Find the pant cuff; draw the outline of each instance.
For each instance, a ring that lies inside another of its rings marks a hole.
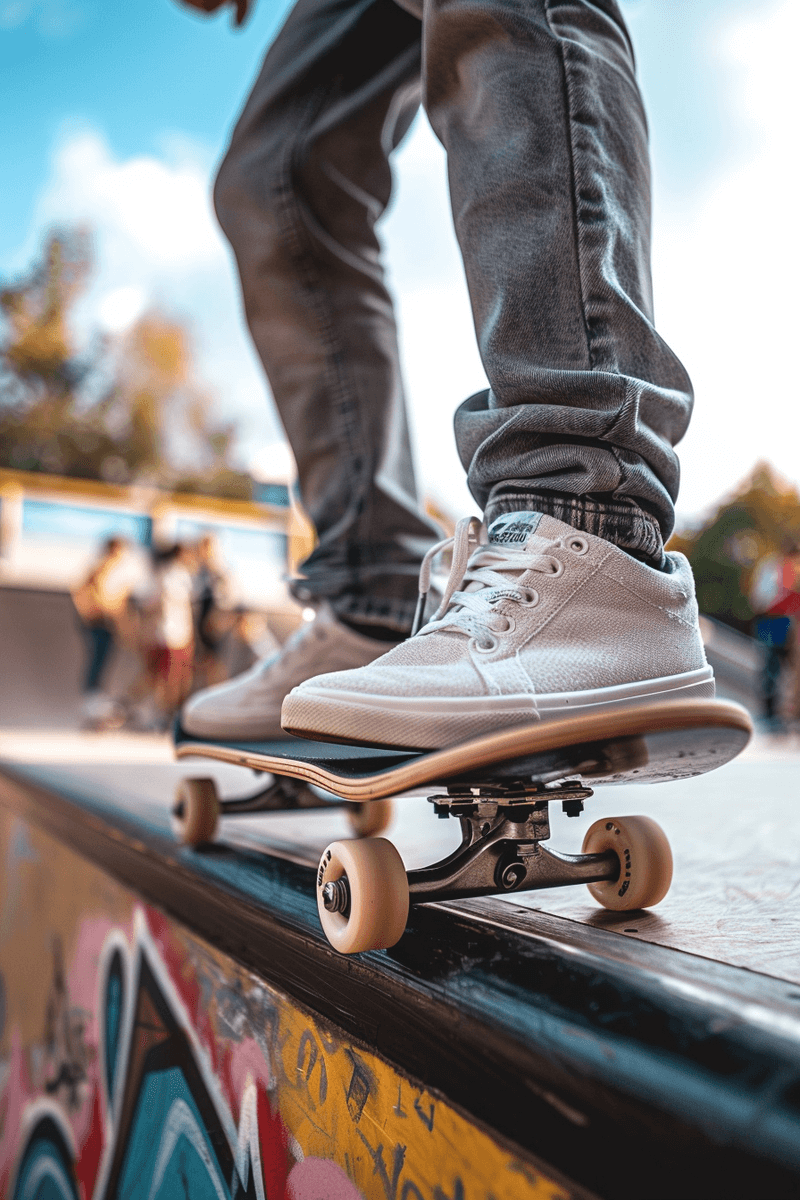
[[[595,497],[578,496],[549,492],[512,492],[498,491],[490,495],[486,508],[485,519],[487,527],[497,516],[526,509],[543,513],[563,522],[582,532],[605,539],[634,557],[657,569],[664,569],[666,561],[662,536],[658,522],[632,501],[600,500]]]

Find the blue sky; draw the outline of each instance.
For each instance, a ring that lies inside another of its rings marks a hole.
[[[166,135],[179,133],[215,150],[222,147],[233,118],[244,99],[267,46],[290,4],[262,0],[244,32],[232,32],[227,14],[209,19],[170,0],[0,0],[0,109],[6,116],[1,139],[7,185],[0,195],[0,261],[8,261],[26,237],[32,204],[47,180],[52,150],[70,127],[85,125],[102,131],[118,158],[160,151]]]
[[[197,334],[199,370],[224,409],[241,421],[241,459],[268,461],[280,432],[242,327],[229,253],[215,230],[207,199],[213,168],[287,3],[259,0],[244,31],[233,31],[227,13],[208,19],[168,0],[0,0],[0,100],[4,186],[0,192],[0,275],[8,277],[28,264],[48,224],[88,220],[96,229],[97,276],[84,305],[83,322],[120,330],[144,305],[156,303],[185,317]],[[654,272],[658,323],[694,375],[699,405],[684,451],[683,513],[695,515],[736,482],[760,455],[769,457],[793,480],[800,478],[796,408],[786,367],[795,325],[792,254],[783,232],[781,191],[790,191],[785,149],[797,137],[792,118],[798,14],[796,0],[625,0],[622,6],[633,36],[651,131],[655,192]],[[441,150],[421,119],[397,156],[398,197],[383,231],[401,319],[417,452],[426,488],[455,511],[471,507],[454,451],[442,457],[456,403],[483,384],[458,257],[450,227]]]

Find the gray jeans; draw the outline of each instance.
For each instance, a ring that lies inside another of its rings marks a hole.
[[[650,196],[646,125],[627,32],[615,0],[425,0],[417,16],[391,0],[299,0],[273,44],[234,133],[214,191],[218,216],[237,256],[247,319],[297,462],[302,500],[317,529],[318,542],[295,589],[301,599],[327,598],[342,616],[404,630],[410,625],[419,559],[436,532],[417,506],[392,302],[386,289],[375,228],[392,190],[389,158],[422,103],[447,152],[451,200],[489,389],[463,402],[455,417],[456,440],[472,493],[488,519],[522,508],[547,512],[658,565],[672,522],[680,470],[673,447],[686,430],[693,401],[686,370],[654,330],[650,273]]]

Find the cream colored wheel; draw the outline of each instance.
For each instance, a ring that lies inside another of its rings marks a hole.
[[[390,824],[393,816],[393,805],[391,799],[385,799],[355,804],[347,809],[347,818],[353,833],[359,838],[373,837],[384,832]]]
[[[212,841],[216,833],[220,809],[218,793],[215,781],[211,778],[191,778],[182,780],[176,791],[175,801],[172,811],[172,827],[177,838],[183,845],[196,846]]]
[[[645,815],[597,820],[587,831],[582,847],[584,853],[597,853],[612,850],[620,860],[620,873],[617,880],[592,883],[586,885],[594,898],[607,909],[621,911],[646,908],[658,904],[668,892],[672,880],[673,864],[671,849],[665,833],[655,821]]]
[[[409,891],[406,873],[401,857],[392,843],[382,837],[356,841],[337,841],[327,847],[321,858],[317,878],[317,901],[322,928],[330,944],[341,953],[348,954],[393,946],[403,935],[409,912]]]

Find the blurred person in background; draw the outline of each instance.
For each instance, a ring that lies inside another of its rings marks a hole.
[[[196,624],[195,657],[195,686],[208,686],[226,678],[228,673],[222,655],[223,643],[234,622],[231,606],[232,585],[230,577],[222,561],[216,538],[208,532],[197,541],[195,548],[194,587]]]
[[[149,642],[149,656],[153,694],[162,727],[166,728],[191,691],[193,672],[195,634],[193,604],[194,587],[192,573],[194,562],[193,546],[178,543],[156,553],[151,591],[144,604],[146,636]]]
[[[704,657],[691,570],[684,556],[663,549],[673,527],[680,468],[674,448],[688,427],[694,397],[686,370],[654,328],[650,262],[650,184],[647,130],[630,37],[614,0],[298,0],[272,45],[231,139],[214,188],[217,216],[236,254],[247,321],[297,464],[300,494],[318,539],[292,588],[296,598],[317,612],[276,654],[235,680],[196,694],[183,710],[186,732],[213,738],[274,738],[285,729],[313,736],[431,748],[542,716],[638,701],[714,696],[713,674]],[[394,314],[375,228],[391,197],[390,156],[410,128],[421,102],[447,154],[451,203],[488,387],[460,404],[455,420],[456,444],[483,521],[458,522],[445,598],[433,614],[416,604],[437,532],[420,507],[413,471]],[[184,0],[212,12],[226,0]],[[237,22],[245,17],[249,0],[236,0]],[[429,619],[416,631],[415,610]]]
[[[755,571],[749,597],[756,613],[755,635],[765,648],[762,690],[763,713],[769,728],[780,734],[790,728],[800,729],[800,546],[793,542],[787,542],[782,553],[765,558]]]
[[[112,536],[105,541],[99,556],[86,577],[72,593],[72,599],[80,620],[87,654],[83,686],[83,720],[86,727],[97,728],[114,727],[122,723],[123,713],[120,705],[103,691],[113,649],[128,632],[128,608],[131,591],[130,573],[127,569],[127,543],[122,537]]]

